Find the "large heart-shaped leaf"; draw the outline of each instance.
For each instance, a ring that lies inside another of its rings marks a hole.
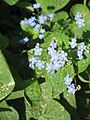
[[[0,100],[4,98],[9,94],[10,94],[13,89],[15,85],[15,83],[12,76],[9,68],[3,55],[1,51],[0,52]]]
[[[19,120],[19,116],[17,112],[16,112],[14,108],[8,106],[4,100],[1,104],[0,102],[0,120],[13,120],[15,117],[15,120]]]
[[[52,75],[48,73],[46,76],[46,82],[50,85],[52,86],[52,93],[53,97],[56,97],[65,90],[67,86],[66,87],[64,79],[67,74],[69,74],[73,79],[74,74],[74,70],[72,65],[66,65],[66,66],[57,71],[57,73],[56,73],[53,75]]]
[[[44,12],[48,13],[56,11],[64,7],[69,1],[70,0],[36,0],[39,4],[40,2],[41,8],[42,8]]]
[[[52,90],[51,86],[48,86],[46,82],[40,85],[41,87],[42,95],[41,93],[42,98],[38,103],[36,106],[32,106],[32,108],[29,102],[28,104],[27,100],[25,103],[27,103],[26,106],[27,113],[27,117],[28,119],[33,118],[40,120],[48,120],[46,119],[51,120],[57,120],[55,119],[60,120],[65,120],[67,117],[67,120],[70,120],[70,117],[68,113],[61,104],[60,104],[56,101],[52,99]],[[30,93],[29,91],[29,95],[30,97]],[[36,92],[31,93],[33,94]]]
[[[67,111],[66,111],[62,105],[57,102],[53,100],[52,100],[47,104],[46,105],[45,110],[42,116],[39,116],[41,117],[37,120],[48,120],[46,119],[51,120],[66,120],[64,119],[70,120],[70,116]]]

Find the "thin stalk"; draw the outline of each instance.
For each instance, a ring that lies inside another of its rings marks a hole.
[[[88,0],[84,0],[84,5],[86,5],[87,1]]]

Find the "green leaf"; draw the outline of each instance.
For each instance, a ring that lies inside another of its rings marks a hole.
[[[90,63],[88,59],[88,58],[84,59],[83,59],[79,61],[78,61],[76,65],[77,65],[77,72],[80,73],[84,71],[85,71],[85,70],[88,66]]]
[[[50,102],[50,101],[52,98],[52,86],[46,82],[40,85],[41,86],[42,96],[43,100],[45,100],[46,102],[46,100]]]
[[[31,35],[29,36],[33,36],[33,39],[36,39],[38,36],[39,32],[34,30],[33,27],[32,27],[29,25],[21,25],[21,28],[25,31]]]
[[[43,11],[47,13],[47,14],[51,12],[54,12],[64,7],[69,1],[70,0],[36,0],[38,4],[39,2],[41,6],[41,7],[43,10]]]
[[[19,90],[21,91],[16,91],[11,93],[7,98],[6,100],[10,100],[19,98],[24,97],[24,90]]]
[[[19,2],[15,5],[21,8],[31,10],[29,11],[34,11],[33,7],[31,6],[30,2]]]
[[[71,17],[74,17],[77,12],[79,12],[86,15],[85,16],[84,18],[88,17],[90,14],[90,12],[87,6],[83,4],[76,4],[73,6],[72,7],[70,10],[70,13]]]
[[[78,75],[78,76],[81,81],[86,83],[90,83],[90,80],[87,80],[82,77],[83,76]]]
[[[4,1],[8,4],[10,5],[14,5],[20,0],[2,0]]]
[[[13,107],[9,107],[6,103],[5,101],[4,101],[0,103],[0,120],[13,120],[15,117],[15,120],[19,120],[19,115],[18,114]]]
[[[61,94],[60,98],[60,102],[66,109],[66,111],[67,109],[72,119],[73,120],[79,120],[77,113],[76,101],[75,97],[76,96],[67,92],[69,91],[65,90],[63,93],[63,97]]]
[[[49,83],[47,84],[52,86],[52,95],[54,98],[58,96],[59,96],[59,94],[63,92],[67,87],[65,84],[64,79],[67,74],[69,74],[73,79],[74,75],[74,70],[72,65],[66,65],[66,66],[57,71],[57,73],[56,73],[53,75],[52,75],[48,73],[46,76],[46,78],[45,78],[47,83]]]
[[[63,94],[64,97],[67,101],[72,107],[76,108],[76,106],[75,95],[68,93],[68,91],[66,89]]]
[[[47,89],[46,85],[44,83],[42,86],[42,94],[43,98],[39,103],[37,106],[34,107],[30,107],[32,106],[28,103],[28,101],[25,102],[26,106],[26,112],[27,110],[26,115],[26,116],[28,119],[33,118],[40,120],[48,120],[46,119],[51,120],[57,120],[55,119],[60,120],[65,120],[67,117],[67,120],[70,120],[70,116],[66,110],[65,110],[63,106],[56,101],[49,97],[52,95],[46,94],[45,93],[50,93],[50,92],[51,90],[49,88]],[[50,91],[47,91],[49,90],[50,90]],[[43,93],[44,91],[44,94]]]
[[[67,12],[63,11],[60,11],[56,13],[55,16],[54,20],[57,21],[62,20],[60,19],[66,20],[69,16]]]
[[[10,94],[13,89],[15,85],[15,83],[12,76],[9,68],[3,55],[1,51],[0,52],[0,66],[1,64],[0,69],[0,100],[5,98],[8,94]]]
[[[0,33],[0,49],[5,49],[9,44],[7,39]]]
[[[66,110],[65,111],[64,107],[57,102],[53,100],[51,100],[51,101],[47,103],[44,109],[44,113],[37,119],[40,120],[57,120],[55,119],[60,120],[67,120],[65,119],[70,120],[70,116]]]
[[[61,47],[69,48],[69,37],[66,35],[62,33],[59,32],[61,31],[57,31],[55,32],[50,32],[48,36],[45,37],[44,42],[42,45],[43,48],[47,49],[49,47],[52,40],[55,40],[58,46],[58,47],[62,48]],[[64,46],[63,44],[64,42]]]
[[[32,101],[32,105],[34,106],[37,105],[41,98],[41,91],[40,86],[38,82],[39,81],[34,81],[30,86],[25,89],[25,94],[29,99],[30,100]]]
[[[13,78],[15,82],[15,84],[14,91],[23,90],[24,89],[32,83],[31,79],[26,79],[24,80],[18,73],[14,68],[10,67],[12,72]]]

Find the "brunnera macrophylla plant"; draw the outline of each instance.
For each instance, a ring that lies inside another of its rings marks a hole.
[[[29,61],[29,67],[34,70],[35,70],[37,78],[40,77],[44,77],[46,80],[49,73],[52,77],[57,77],[58,70],[59,71],[63,69],[67,66],[71,66],[73,69],[73,73],[70,77],[72,77],[72,79],[77,75],[85,70],[88,66],[90,62],[89,61],[89,44],[87,44],[83,38],[78,38],[78,35],[75,35],[76,31],[74,31],[70,30],[74,28],[77,30],[77,34],[80,31],[82,31],[82,34],[80,33],[82,36],[84,31],[85,33],[87,29],[87,24],[88,24],[85,18],[88,18],[89,13],[90,15],[88,8],[85,6],[80,4],[80,6],[81,6],[85,7],[86,11],[82,10],[83,9],[76,11],[75,13],[75,7],[77,8],[77,5],[73,6],[71,9],[71,17],[73,17],[74,18],[69,18],[64,20],[64,18],[62,18],[63,14],[62,12],[60,13],[62,16],[57,15],[57,13],[51,13],[47,15],[45,13],[39,12],[40,4],[38,3],[33,4],[33,9],[37,10],[38,14],[39,15],[35,14],[29,18],[28,19],[26,18],[20,22],[22,29],[26,31],[32,35],[32,39],[34,40],[38,39],[38,41],[36,44],[35,48],[32,49],[28,51]],[[74,94],[77,89],[76,90],[77,85],[75,85],[72,83],[67,86],[69,92],[73,93]],[[66,70],[68,72],[64,73],[64,78],[60,81],[67,83],[65,82],[69,80],[70,71]],[[70,29],[70,28],[73,23],[74,27]],[[65,81],[63,80],[67,78],[68,75],[68,80]],[[61,20],[63,20],[63,26],[61,21]],[[66,30],[64,27],[66,24]],[[73,67],[77,67],[77,70]],[[23,42],[25,42],[24,39],[25,39],[24,37]],[[60,87],[58,83],[58,88]],[[39,43],[42,41],[42,44]],[[57,26],[57,30],[55,27]],[[61,91],[63,92],[63,91],[65,88]],[[52,82],[51,85],[53,82],[52,80]],[[57,93],[58,94],[61,92]],[[73,88],[72,86],[73,84]]]
[[[31,83],[28,84],[27,81],[23,81],[23,80],[15,70],[13,70],[13,73],[16,77],[17,81],[14,80],[12,75],[1,51],[0,52],[0,61],[1,65],[0,70],[0,74],[2,79],[2,83],[0,85],[0,100],[6,99],[7,100],[1,103],[6,109],[8,105],[6,103],[8,100],[20,97],[20,95],[24,97],[25,115],[25,120],[35,119],[36,120],[72,120],[70,119],[80,120],[76,112],[76,103],[75,96],[79,91],[83,89],[83,86],[77,83],[79,80],[85,83],[90,84],[90,74],[87,69],[90,64],[90,37],[88,37],[88,33],[90,30],[90,11],[85,4],[79,4],[73,5],[68,13],[65,11],[61,11],[59,10],[68,4],[69,0],[37,0],[34,2],[28,0],[29,6],[25,8],[30,10],[30,16],[21,20],[20,22],[20,26],[25,33],[26,33],[23,38],[19,39],[18,44],[22,46],[27,45],[33,46],[28,48],[28,50],[21,53],[26,52],[28,56],[28,68],[33,76],[30,80]],[[10,118],[8,119],[12,120],[15,113],[15,120],[19,119],[18,113],[10,107],[8,108],[14,112],[11,116],[10,113],[5,114],[5,119]],[[22,2],[19,3],[19,0],[2,0],[10,5],[14,5],[23,7]],[[74,110],[73,114],[69,113],[67,102],[69,105],[69,109]],[[4,41],[5,38],[0,34],[0,39]],[[10,43],[6,43],[5,48]],[[89,80],[87,79],[86,74],[88,75]],[[4,112],[1,112],[2,115],[4,116]],[[24,4],[27,5],[25,1]],[[15,68],[17,67],[19,66],[15,66]],[[83,76],[84,73],[84,78]]]
[[[48,102],[47,102],[46,98],[50,99],[51,101],[51,97],[49,98],[48,94],[45,95],[45,99],[41,94],[40,89],[41,89],[43,95],[43,90],[42,86],[45,85],[46,89],[44,90],[51,88],[51,91],[48,91],[50,95],[54,98],[58,98],[60,94],[66,90],[73,96],[78,90],[83,88],[81,86],[77,84],[76,80],[76,76],[78,76],[81,81],[86,82],[90,82],[90,81],[84,79],[80,73],[84,72],[86,70],[90,63],[90,39],[84,37],[85,33],[90,30],[90,21],[89,23],[90,16],[90,12],[88,8],[85,5],[81,4],[77,4],[72,7],[70,11],[70,18],[69,16],[65,11],[56,13],[50,11],[50,13],[45,11],[44,10],[44,5],[40,6],[41,0],[40,3],[36,3],[32,5],[36,12],[38,13],[33,13],[31,17],[30,18],[26,18],[20,22],[21,28],[25,31],[29,33],[30,37],[30,41],[32,41],[36,42],[34,47],[28,51],[29,68],[35,71],[35,75],[36,75],[35,79],[43,78],[45,81],[43,84],[39,85],[39,93],[37,92],[36,88],[35,88],[35,92],[34,89],[32,94],[32,90],[33,88],[38,86],[37,83],[37,79],[36,82],[32,86],[32,88],[28,87],[25,92],[26,96],[30,98],[32,101],[37,103],[31,103],[34,104],[32,105],[37,104],[36,106],[40,105],[41,101],[43,102],[43,109],[47,106]],[[36,102],[34,99],[35,96],[38,100]],[[32,115],[34,118],[38,118],[36,114],[36,116]],[[23,42],[25,42],[25,38],[24,37]],[[35,93],[36,91],[36,95],[34,95],[34,91]],[[39,96],[40,93],[41,96]],[[42,101],[45,100],[45,102]]]

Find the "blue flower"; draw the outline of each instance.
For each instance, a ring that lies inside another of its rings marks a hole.
[[[39,70],[40,70],[45,67],[45,62],[40,60],[39,59],[36,63],[36,68],[37,66]]]
[[[82,27],[85,26],[85,22],[83,18],[84,17],[83,14],[82,14],[78,12],[77,12],[75,16],[76,23],[78,24],[78,27]]]
[[[53,20],[55,15],[52,13],[48,15],[48,20],[52,21]]]
[[[46,70],[52,74],[56,73],[55,72],[55,68],[54,70],[53,63],[51,62],[49,63],[47,63],[46,66]]]
[[[43,34],[39,34],[38,38],[41,39],[45,38],[44,37],[44,35]]]
[[[29,59],[29,67],[33,69],[34,69],[36,63],[38,59],[37,57],[33,57]]]
[[[71,38],[71,42],[69,43],[71,47],[71,48],[75,48],[77,45],[76,41],[78,41],[74,38]]]
[[[40,24],[36,24],[34,28],[35,31],[39,31],[39,30],[41,26]]]
[[[20,40],[19,41],[20,44],[25,44],[30,40],[28,39],[30,38],[26,37]]]
[[[84,42],[80,43],[78,45],[77,55],[79,60],[83,59],[83,54],[85,49],[86,51],[86,47]]]
[[[40,24],[44,24],[47,19],[47,16],[41,15],[38,17],[38,20]]]
[[[40,8],[40,4],[39,3],[35,3],[34,5],[33,3],[33,8],[35,9],[39,9]]]
[[[42,33],[45,33],[45,29],[41,29],[40,32],[40,33],[44,34]]]
[[[35,53],[36,56],[40,56],[42,51],[42,48],[39,47],[39,43],[37,43],[34,49]]]
[[[70,93],[75,94],[75,92],[78,90],[76,89],[74,84],[70,84],[72,85],[67,86],[69,94]]]
[[[66,85],[70,85],[72,81],[72,79],[69,75],[68,73],[64,79]]]

